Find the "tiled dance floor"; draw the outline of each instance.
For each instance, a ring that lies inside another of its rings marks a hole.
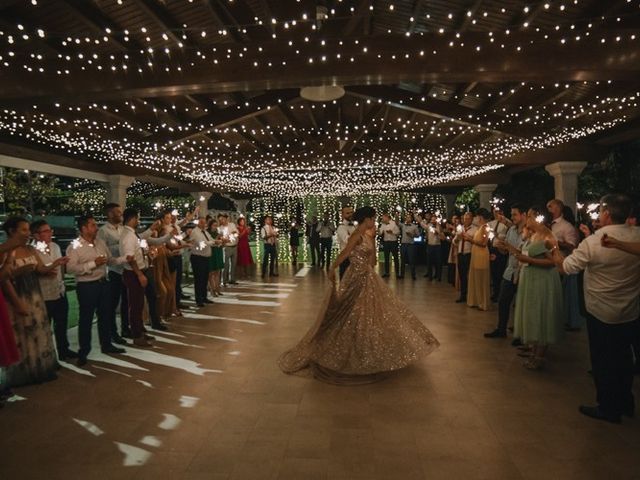
[[[66,364],[54,383],[17,389],[20,397],[0,411],[0,479],[12,479],[302,479],[608,479],[640,479],[640,420],[626,420],[619,426],[590,420],[577,413],[578,404],[593,402],[594,392],[587,371],[589,367],[584,333],[569,333],[564,342],[551,350],[545,371],[526,371],[507,340],[485,340],[481,334],[495,326],[495,312],[479,312],[454,303],[455,293],[447,284],[389,280],[390,284],[443,343],[440,349],[418,364],[379,384],[356,387],[337,387],[281,373],[276,364],[278,355],[303,335],[313,319],[326,282],[321,272],[304,270],[296,274],[283,268],[279,279],[265,283],[255,280],[227,289],[222,301],[172,321],[170,333],[157,333],[153,350],[127,349],[127,355],[108,356],[97,353],[83,370]]]

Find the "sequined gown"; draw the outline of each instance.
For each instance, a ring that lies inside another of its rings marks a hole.
[[[373,269],[374,242],[365,236],[362,241],[355,247],[349,257],[351,263],[344,276],[337,292],[333,288],[327,293],[316,322],[297,346],[283,354],[279,360],[279,366],[286,374],[309,370],[320,380],[336,384],[358,384],[376,381],[384,377],[383,373],[393,371],[407,366],[421,356],[431,353],[439,344],[433,335],[387,286]]]

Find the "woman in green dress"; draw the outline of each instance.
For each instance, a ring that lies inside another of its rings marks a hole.
[[[221,272],[224,268],[223,243],[221,235],[218,231],[218,223],[216,219],[211,219],[208,224],[208,232],[216,242],[216,245],[212,247],[212,253],[209,259],[209,287],[211,292],[214,297],[221,296],[222,294],[220,290],[221,282]]]
[[[542,366],[548,345],[555,343],[562,337],[563,327],[563,296],[560,276],[552,260],[546,255],[557,248],[557,242],[551,231],[544,225],[544,217],[539,210],[533,208],[528,211],[526,225],[524,230],[526,239],[521,252],[515,256],[522,265],[519,277],[515,308],[514,336],[521,339],[523,343],[530,346],[530,355],[523,365],[528,369],[537,369]]]

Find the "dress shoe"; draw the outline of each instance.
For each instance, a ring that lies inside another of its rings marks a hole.
[[[119,335],[123,338],[129,338],[129,339],[133,338],[131,331],[129,328],[124,329],[124,327],[121,331],[121,335]]]
[[[181,301],[182,300],[190,299],[190,296],[185,294],[181,294],[180,297]]]
[[[134,345],[138,347],[152,347],[152,344],[144,337],[140,337],[138,338],[134,338],[133,341]]]
[[[112,343],[123,345],[125,345],[127,344],[126,340],[122,337],[118,335],[113,335],[112,338]]]
[[[213,304],[214,302],[212,300],[206,299],[204,301],[205,304]]]
[[[168,327],[161,323],[157,323],[159,324],[153,324],[152,327],[154,330],[161,331],[168,331]]]
[[[229,282],[228,283],[232,285],[237,285],[238,283],[238,282],[234,280]]]
[[[76,365],[80,367],[86,365],[87,363],[87,358],[83,356],[79,356],[77,360]]]
[[[401,276],[399,275],[395,277],[398,279],[404,279],[404,276]]]
[[[188,308],[187,305],[186,305],[182,303],[178,303],[177,306],[178,309],[186,309]]]
[[[466,298],[459,298],[455,300],[455,303],[466,303]]]
[[[518,338],[514,338],[511,343],[511,345],[515,347],[522,346],[524,346],[523,345],[522,341]]]
[[[102,347],[101,352],[107,354],[121,354],[126,352],[126,350],[122,348],[116,347],[113,345],[109,345]]]
[[[613,414],[605,412],[598,406],[593,407],[581,405],[579,408],[580,413],[595,419],[607,421],[611,423],[621,423],[621,419],[619,414]]]
[[[431,274],[430,276],[428,273],[422,276],[425,278],[429,278],[430,280],[431,276]]]
[[[61,361],[65,361],[71,359],[75,359],[79,358],[79,356],[77,352],[70,350],[68,350],[61,355],[59,357]]]
[[[155,337],[150,335],[146,333],[144,333],[143,336],[147,341],[150,341],[155,340]]]
[[[507,337],[506,333],[497,329],[491,332],[483,334],[485,338],[505,338]]]
[[[196,304],[198,308],[199,307],[204,307],[205,305],[205,304],[201,302]]]
[[[278,273],[274,273],[272,274],[271,275],[271,276],[276,277],[280,276],[279,275]]]
[[[412,276],[412,280],[414,281],[418,279],[417,278],[416,276]]]
[[[388,278],[389,276],[389,274],[386,274],[386,273],[380,276],[383,278]]]

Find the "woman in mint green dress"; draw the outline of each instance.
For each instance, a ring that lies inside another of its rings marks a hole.
[[[557,247],[557,242],[551,232],[544,224],[540,212],[530,208],[524,233],[528,238],[522,248],[522,252],[516,256],[522,265],[520,272],[515,307],[514,336],[531,347],[531,355],[523,366],[530,369],[537,369],[542,366],[548,345],[555,343],[561,338],[563,331],[563,294],[560,276],[552,260],[547,258],[547,254]]]
[[[221,281],[221,272],[224,267],[224,260],[221,236],[218,231],[218,223],[215,219],[209,220],[208,228],[208,232],[214,240],[219,241],[219,245],[212,246],[212,253],[209,259],[209,287],[211,292],[214,297],[221,296],[222,294],[220,290]]]

